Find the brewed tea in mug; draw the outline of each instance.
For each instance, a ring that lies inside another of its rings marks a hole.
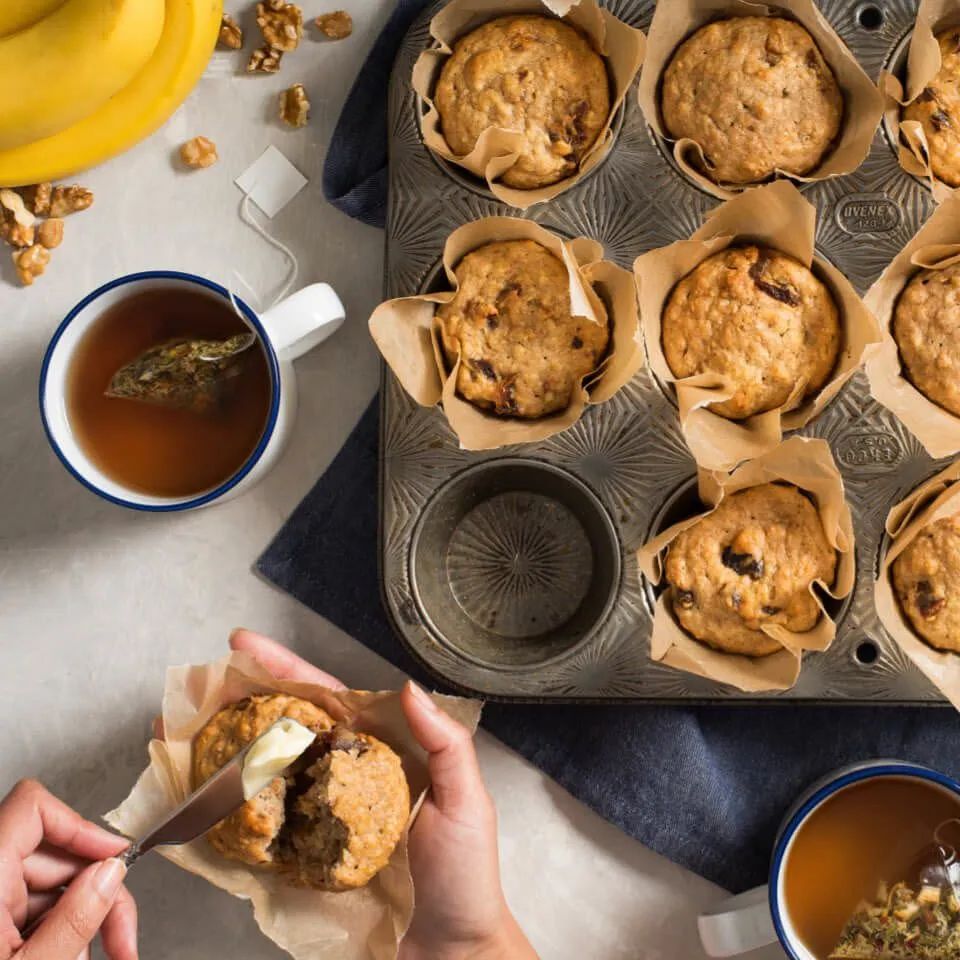
[[[228,386],[209,407],[201,411],[107,395],[106,391],[115,373],[158,345],[186,340],[224,341],[251,330],[226,300],[183,287],[164,287],[136,293],[110,307],[88,328],[72,357],[67,379],[66,402],[70,427],[83,451],[103,473],[126,488],[154,496],[187,497],[216,487],[238,472],[256,448],[266,425],[271,403],[271,380],[266,357],[259,340],[236,357]]]
[[[864,780],[835,793],[810,814],[797,832],[786,857],[783,880],[783,903],[795,934],[818,960],[828,960],[847,924],[863,901],[874,901],[879,886],[913,879],[919,854],[929,847],[941,824],[960,816],[960,797],[926,780],[889,776]]]

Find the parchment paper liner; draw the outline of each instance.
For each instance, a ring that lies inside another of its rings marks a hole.
[[[887,70],[881,71],[878,85],[884,97],[884,114],[885,124],[896,147],[900,164],[907,173],[928,179],[934,199],[939,203],[951,195],[954,188],[936,177],[929,164],[927,138],[919,121],[901,121],[901,109],[915,100],[941,68],[941,55],[935,34],[950,27],[960,25],[960,9],[955,0],[921,0],[909,46],[906,73],[906,91],[900,79]]]
[[[813,494],[828,542],[839,552],[834,586],[815,582],[835,599],[850,594],[855,580],[854,536],[851,513],[844,496],[843,481],[825,440],[793,437],[762,456],[743,465],[731,473],[701,470],[698,474],[699,496],[711,509],[677,523],[653,538],[638,551],[639,568],[651,583],[658,584],[662,579],[668,547],[678,535],[715,510],[727,494],[781,479]],[[836,628],[812,587],[811,591],[824,613],[812,630],[798,634],[778,625],[763,625],[762,631],[784,645],[784,650],[761,658],[720,652],[698,641],[681,628],[667,604],[667,590],[657,598],[651,637],[651,658],[691,673],[735,686],[746,693],[792,688],[799,675],[803,650],[826,651],[834,640]]]
[[[803,427],[826,407],[861,364],[865,346],[880,339],[877,324],[847,279],[832,265],[814,256],[815,210],[789,181],[779,181],[745,192],[715,208],[691,238],[641,255],[633,264],[639,292],[641,321],[650,368],[663,382],[675,385],[682,431],[699,466],[709,469],[728,469],[737,463],[764,454],[780,441],[783,432]],[[676,283],[711,255],[733,245],[751,243],[765,245],[794,257],[808,267],[815,263],[815,272],[832,293],[840,314],[842,341],[838,361],[830,379],[816,396],[798,408],[788,409],[802,391],[802,383],[782,407],[735,422],[707,410],[707,404],[727,400],[735,390],[719,375],[703,374],[678,380],[672,374],[662,349],[661,318],[666,302]]]
[[[883,97],[812,0],[782,0],[770,5],[739,0],[671,0],[657,4],[649,31],[647,51],[639,87],[639,102],[647,121],[658,135],[672,143],[675,161],[691,179],[714,196],[728,199],[752,185],[718,184],[705,176],[691,160],[704,161],[700,145],[688,138],[672,141],[661,122],[660,101],[661,78],[678,46],[694,32],[710,21],[738,16],[780,16],[797,21],[810,33],[835,76],[844,100],[844,114],[838,140],[816,169],[804,176],[783,172],[783,176],[807,183],[853,172],[868,154],[872,140],[883,114]]]
[[[253,694],[283,692],[311,700],[336,718],[384,740],[401,756],[413,799],[412,823],[429,783],[425,755],[406,726],[397,692],[333,691],[319,685],[278,680],[266,673],[249,655],[236,652],[214,663],[168,669],[163,702],[165,740],[152,740],[149,746],[150,763],[125,801],[105,818],[110,825],[131,838],[140,835],[189,793],[192,742],[195,735],[219,708]],[[256,921],[265,935],[298,960],[387,960],[397,957],[397,946],[409,924],[414,907],[405,835],[385,868],[363,889],[341,893],[297,889],[283,884],[275,874],[223,859],[202,837],[187,846],[157,848],[165,858],[238,897],[251,900]],[[434,701],[473,732],[479,719],[480,703],[433,694]]]
[[[892,333],[892,321],[898,299],[905,286],[920,269],[939,269],[955,263],[960,257],[960,194],[943,202],[910,241],[889,264],[867,293],[864,301],[879,321],[882,340],[866,350],[866,369],[873,397],[893,412],[917,438],[935,460],[960,451],[960,419],[925,396],[904,376],[898,347]]]
[[[376,308],[369,321],[371,334],[383,356],[407,392],[422,406],[434,406],[442,401],[444,413],[464,449],[479,450],[538,441],[565,430],[579,419],[587,405],[603,402],[611,397],[644,365],[633,279],[628,271],[602,259],[603,245],[583,237],[568,242],[533,222],[517,218],[491,217],[468,223],[452,233],[444,244],[443,261],[450,290],[387,301]],[[460,398],[456,392],[456,378],[459,362],[448,375],[434,320],[436,305],[451,301],[458,286],[453,270],[466,254],[488,242],[526,239],[540,243],[564,261],[569,271],[572,311],[597,323],[607,318],[607,308],[591,287],[601,290],[608,299],[612,347],[598,372],[587,378],[565,411],[536,420],[510,419],[489,413]]]
[[[613,143],[612,121],[643,62],[645,38],[642,32],[622,22],[609,11],[598,6],[597,0],[452,0],[430,22],[430,34],[440,45],[423,52],[415,63],[411,84],[428,109],[421,121],[423,143],[444,160],[460,166],[487,182],[489,189],[502,202],[521,209],[550,200],[572,187],[605,157]],[[551,185],[533,190],[519,190],[495,181],[517,162],[519,134],[492,126],[481,134],[473,150],[465,156],[455,155],[442,134],[440,117],[431,98],[442,67],[456,40],[485,22],[500,16],[531,13],[562,18],[587,36],[606,61],[611,81],[611,111],[606,123],[591,148],[584,153],[576,175]]]
[[[912,629],[895,596],[890,574],[891,565],[922,529],[935,521],[956,515],[960,510],[960,484],[956,483],[960,473],[960,461],[954,463],[915,489],[888,512],[885,527],[891,540],[881,563],[874,591],[875,606],[881,623],[893,639],[918,668],[949,700],[956,708],[960,710],[960,656],[950,652],[940,651],[923,641]]]

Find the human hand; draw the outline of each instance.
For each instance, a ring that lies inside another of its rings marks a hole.
[[[88,946],[100,931],[104,952],[110,960],[137,960],[137,908],[129,892],[122,886],[125,870],[123,863],[114,858],[129,845],[125,839],[108,832],[81,817],[35,781],[26,780],[17,784],[0,805],[0,960],[82,960],[89,956]],[[25,942],[20,932],[49,910]],[[59,888],[68,885],[61,896]]]
[[[472,737],[466,729],[440,710],[420,688],[408,681],[400,699],[413,734],[428,754],[432,786],[409,837],[409,859],[417,899],[412,924],[400,947],[399,960],[536,960],[536,955],[509,910],[501,887],[495,808],[482,780]],[[274,677],[322,684],[338,690],[345,687],[340,681],[309,664],[274,641],[246,630],[237,630],[230,636],[230,648],[251,654]]]

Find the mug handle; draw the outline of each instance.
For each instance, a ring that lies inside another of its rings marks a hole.
[[[743,954],[777,942],[777,937],[770,911],[767,886],[761,886],[734,897],[720,904],[714,912],[698,917],[698,926],[701,942],[709,957],[728,957]]]
[[[284,299],[261,315],[260,319],[275,350],[286,359],[293,360],[320,344],[341,326],[345,318],[345,311],[342,303],[332,287],[325,283],[316,283],[305,287]]]

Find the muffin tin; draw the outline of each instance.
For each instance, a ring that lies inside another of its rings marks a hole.
[[[806,655],[798,683],[788,691],[752,695],[650,661],[649,646],[654,590],[638,574],[635,552],[654,532],[699,507],[692,482],[696,470],[681,435],[672,394],[644,370],[607,403],[590,409],[572,428],[543,442],[479,453],[461,450],[439,410],[418,407],[384,366],[381,419],[381,570],[385,606],[404,645],[426,668],[452,686],[493,699],[619,702],[867,702],[941,704],[944,700],[884,632],[873,609],[873,584],[888,509],[938,468],[903,425],[870,398],[864,373],[858,373],[820,416],[799,433],[828,440],[843,475],[857,536],[857,579],[852,597],[837,608],[838,636],[827,653]],[[687,179],[646,123],[632,91],[615,126],[616,142],[608,157],[573,189],[523,215],[562,235],[590,237],[604,243],[607,257],[630,269],[636,255],[689,236],[718,201]],[[390,198],[388,211],[386,297],[416,294],[436,284],[443,241],[459,225],[481,217],[522,215],[492,198],[484,184],[436,158],[422,144],[419,132],[420,105],[409,83],[414,61],[429,42],[428,22],[443,4],[437,1],[412,27],[396,60],[390,96]],[[800,186],[818,210],[817,253],[843,270],[859,292],[863,293],[935,208],[928,187],[899,168],[893,146],[881,128],[863,165],[851,175]],[[820,8],[872,78],[897,59],[915,19],[915,2],[824,0]],[[647,30],[654,6],[647,0],[610,0],[606,5],[627,22]]]

